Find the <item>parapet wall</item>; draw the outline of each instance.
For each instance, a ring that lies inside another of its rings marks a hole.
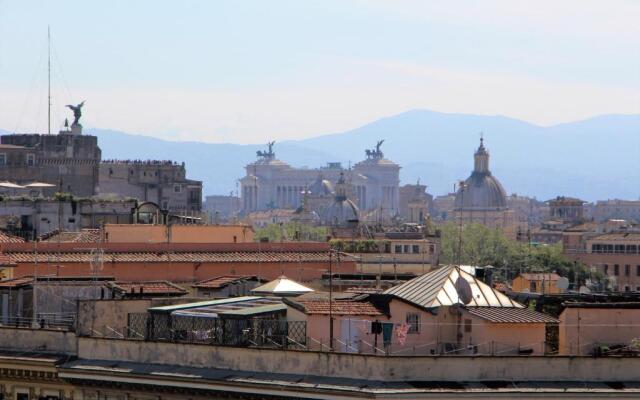
[[[42,352],[47,352],[63,354],[75,355],[77,350],[77,340],[75,332],[58,330],[6,327],[0,327],[0,349],[8,349],[13,351]]]
[[[78,357],[84,359],[93,359],[162,364],[261,372],[270,372],[361,379],[392,381],[474,381],[500,380],[531,381],[584,381],[595,382],[618,381],[640,381],[640,358],[622,357],[601,358],[554,356],[418,356],[414,357],[382,356],[367,356],[355,354],[255,349],[215,346],[89,338],[79,338]]]

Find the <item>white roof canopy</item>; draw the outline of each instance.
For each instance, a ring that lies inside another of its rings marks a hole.
[[[250,291],[255,294],[289,295],[302,294],[310,292],[313,292],[313,289],[300,284],[282,275],[276,279],[258,287],[257,287]]]

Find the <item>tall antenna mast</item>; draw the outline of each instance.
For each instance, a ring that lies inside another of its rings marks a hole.
[[[50,43],[51,45],[50,34],[50,26],[48,26],[48,134],[51,134],[51,48]]]

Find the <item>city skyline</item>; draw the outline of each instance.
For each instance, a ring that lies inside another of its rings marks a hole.
[[[35,12],[32,1],[0,4],[0,128],[20,132],[46,131],[46,27],[50,24],[53,36],[52,67],[53,92],[52,131],[64,122],[64,104],[87,100],[86,126],[115,129],[167,139],[213,142],[260,143],[265,135],[278,140],[306,138],[351,129],[381,117],[415,109],[486,115],[505,115],[545,126],[583,119],[602,114],[638,114],[640,107],[639,53],[632,51],[640,36],[636,22],[640,9],[637,3],[620,1],[610,4],[591,2],[536,3],[537,10],[500,1],[446,5],[409,1],[393,4],[381,2],[288,3],[282,2],[236,6],[226,2],[191,2],[183,4],[138,2],[134,4],[119,2],[99,6],[71,0],[40,5]],[[28,17],[32,24],[19,23]],[[103,23],[94,24],[97,15]]]

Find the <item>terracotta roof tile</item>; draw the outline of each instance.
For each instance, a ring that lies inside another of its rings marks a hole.
[[[383,292],[384,290],[380,288],[362,287],[351,287],[345,290],[346,293],[367,294],[378,294]]]
[[[198,282],[191,287],[198,288],[221,288],[233,283],[245,280],[249,280],[252,279],[257,280],[258,278],[254,276],[225,275],[227,276],[220,276]]]
[[[126,294],[130,293],[141,294],[171,294],[182,295],[187,293],[186,290],[170,282],[166,281],[130,282],[117,281],[110,284],[113,288]]]
[[[0,231],[0,243],[22,243],[26,241],[22,238],[15,236],[10,235],[4,232]]]
[[[379,316],[384,313],[369,302],[361,302],[346,300],[338,300],[332,301],[331,308],[332,315],[360,315]],[[291,303],[296,303],[303,308],[304,312],[310,315],[329,315],[330,304],[328,300],[292,300]]]
[[[33,282],[34,278],[29,276],[25,276],[25,277],[16,278],[4,280],[0,281],[0,288],[12,288],[30,284]]]
[[[80,231],[54,231],[49,233],[42,236],[41,239],[46,242],[77,243],[98,243],[100,239],[100,229],[83,229]]]
[[[466,307],[466,309],[470,314],[494,323],[558,323],[558,320],[548,315],[532,310],[524,308],[491,307]]]
[[[105,251],[103,262],[129,262],[133,263],[142,262],[148,263],[157,262],[190,262],[227,263],[233,262],[246,263],[292,263],[329,262],[328,252],[297,252],[293,251],[281,252],[277,251],[251,252],[244,251],[232,252],[198,251],[183,252],[175,251],[151,252],[111,252]],[[84,263],[90,262],[92,258],[90,251],[85,249],[75,252],[55,253],[56,262],[65,263],[71,263],[75,262]],[[32,252],[15,252],[5,251],[5,254],[9,255],[13,263],[33,263],[36,255]],[[40,252],[38,256],[38,262],[46,262],[48,258],[48,253]]]

